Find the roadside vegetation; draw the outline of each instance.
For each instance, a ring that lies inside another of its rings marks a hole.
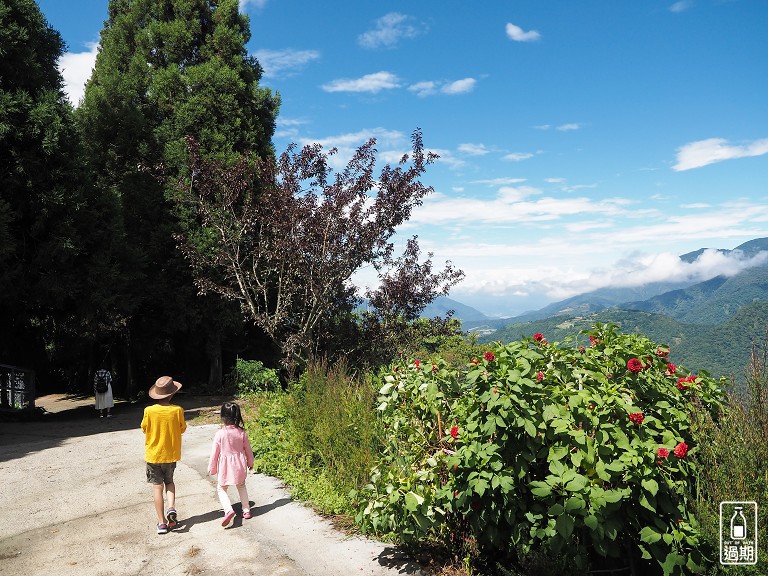
[[[768,549],[762,540],[756,566],[723,568],[719,564],[719,502],[725,500],[757,500],[762,526],[766,520],[764,508],[768,475],[766,346],[755,347],[745,389],[733,390],[729,384],[669,363],[669,348],[637,335],[622,334],[613,326],[598,325],[564,343],[548,342],[543,334],[506,344],[449,346],[446,351],[413,350],[381,369],[356,371],[350,363],[315,360],[284,390],[254,390],[252,382],[240,397],[251,415],[249,429],[258,471],[283,478],[296,499],[304,500],[348,532],[363,532],[402,545],[439,575],[492,574],[586,574],[599,569],[628,574],[765,574]]]

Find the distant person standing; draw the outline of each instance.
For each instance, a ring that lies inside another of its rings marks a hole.
[[[111,418],[111,410],[114,406],[114,400],[112,388],[112,377],[110,371],[103,367],[96,371],[94,377],[95,408],[103,419],[106,414],[106,417]]]

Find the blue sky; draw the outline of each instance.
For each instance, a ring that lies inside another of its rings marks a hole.
[[[423,178],[435,191],[402,230],[400,242],[415,234],[437,264],[451,259],[467,276],[450,296],[491,315],[512,315],[600,287],[637,285],[652,280],[707,279],[719,273],[733,273],[755,263],[709,253],[692,265],[679,262],[676,256],[702,247],[733,248],[747,240],[768,235],[768,4],[763,0],[700,0],[625,2],[584,0],[579,2],[536,0],[469,2],[450,1],[388,2],[241,0],[241,9],[250,15],[252,38],[247,47],[266,70],[262,83],[281,94],[282,103],[274,145],[281,152],[290,143],[318,142],[339,149],[339,163],[371,136],[376,137],[381,160],[395,162],[408,148],[411,131],[421,127],[427,147],[442,156]],[[76,103],[93,63],[109,0],[43,0],[39,3],[51,26],[60,31],[70,51],[60,61],[70,98]],[[357,279],[361,284],[371,281],[365,271]]]

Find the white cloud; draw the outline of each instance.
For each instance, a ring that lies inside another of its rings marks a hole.
[[[283,50],[259,50],[253,53],[259,62],[263,69],[265,78],[274,78],[290,74],[310,62],[320,58],[320,52],[313,50],[305,50],[285,49]]]
[[[676,171],[683,171],[704,166],[726,160],[749,157],[753,157],[768,154],[768,138],[757,140],[741,146],[728,144],[727,140],[720,138],[705,139],[687,144],[678,149],[677,156],[677,162],[672,169]]]
[[[470,182],[476,184],[482,184],[492,186],[498,186],[515,184],[525,182],[527,179],[521,178],[502,177],[502,178],[489,179],[477,180]]]
[[[310,121],[298,118],[291,118],[280,116],[278,116],[275,123],[279,126],[298,126],[306,124]]]
[[[409,225],[436,225],[459,224],[475,225],[479,223],[490,225],[534,224],[550,221],[555,222],[567,217],[573,217],[581,215],[612,217],[628,214],[627,201],[622,199],[605,199],[597,201],[585,197],[577,198],[557,198],[550,196],[541,196],[541,190],[531,186],[503,186],[498,191],[496,197],[491,200],[469,197],[449,197],[433,195],[426,199],[423,208],[414,212]],[[536,195],[537,200],[529,200]]]
[[[507,186],[501,186],[498,191],[498,201],[506,204],[510,204],[520,202],[529,197],[541,194],[541,191],[534,187],[528,186],[521,186],[517,187]]]
[[[545,182],[555,184],[561,183],[565,183],[566,179],[564,178],[554,177],[552,178],[547,178],[546,177]]]
[[[58,63],[58,67],[63,77],[64,83],[64,90],[69,100],[74,106],[78,105],[84,94],[85,84],[90,77],[93,70],[98,52],[98,43],[87,43],[88,51],[79,53],[68,52],[62,55]]]
[[[534,126],[534,129],[541,130],[545,131],[550,129],[552,125],[548,124],[541,124],[543,125],[538,125]]]
[[[409,86],[408,90],[415,93],[420,97],[425,97],[440,92],[444,94],[453,95],[471,92],[474,88],[477,81],[473,78],[466,78],[448,82],[426,81],[418,82]]]
[[[517,161],[522,161],[530,158],[535,155],[531,153],[511,153],[506,155],[502,158],[505,160],[519,162]]]
[[[576,123],[568,123],[558,126],[556,129],[560,131],[570,131],[579,130],[581,126],[580,124]]]
[[[671,12],[678,13],[684,12],[693,6],[693,0],[681,0],[672,4],[669,9]]]
[[[330,166],[335,170],[343,170],[358,148],[372,138],[376,139],[376,146],[379,151],[377,155],[377,161],[392,164],[399,162],[403,155],[409,151],[408,144],[408,139],[405,134],[399,131],[378,127],[370,129],[363,129],[356,132],[346,133],[319,138],[299,138],[297,143],[301,146],[320,144],[326,151],[333,148],[337,148],[337,153],[331,156],[328,161]]]
[[[490,150],[483,144],[464,143],[458,146],[458,150],[463,153],[472,156],[481,156],[490,153]]]
[[[506,23],[506,33],[509,38],[515,41],[522,42],[534,41],[540,39],[540,33],[534,30],[525,31],[518,26],[511,23]]]
[[[446,149],[431,148],[425,151],[427,152],[431,152],[439,156],[438,162],[446,165],[450,169],[455,170],[463,168],[467,163],[463,160],[455,157],[451,151]]]
[[[322,145],[326,149],[335,147],[341,149],[358,147],[366,142],[371,138],[375,138],[378,146],[389,147],[398,146],[402,145],[405,140],[405,136],[402,132],[394,130],[389,130],[382,128],[375,128],[371,129],[364,129],[357,132],[337,135],[319,139],[314,139],[304,138],[301,142],[302,145],[318,143]]]
[[[392,89],[400,87],[400,81],[397,76],[389,72],[382,71],[375,73],[366,75],[357,79],[338,79],[322,86],[322,89],[327,92],[364,92],[377,93],[383,90]]]
[[[241,13],[245,12],[246,8],[250,5],[254,5],[257,9],[261,9],[265,7],[267,3],[267,0],[239,0],[239,9]]]
[[[729,202],[684,214],[666,209],[645,209],[635,202],[622,198],[597,199],[546,196],[536,187],[507,187],[490,199],[466,196],[461,197],[432,194],[411,217],[423,248],[435,253],[434,261],[449,259],[466,273],[466,278],[452,293],[458,299],[487,313],[508,315],[542,307],[550,302],[604,287],[634,286],[653,281],[703,281],[719,274],[732,274],[766,260],[749,260],[740,255],[725,256],[716,252],[707,253],[694,264],[682,263],[677,256],[704,246],[726,247],[739,244],[749,239],[768,236],[768,205],[763,203]],[[443,235],[433,236],[435,230],[441,230]],[[643,247],[644,253],[636,252],[639,245]]]
[[[414,84],[408,87],[408,90],[414,92],[421,97],[427,96],[435,93],[437,89],[437,83],[433,81],[423,81]]]
[[[392,12],[378,19],[375,23],[375,28],[362,34],[358,38],[358,44],[365,48],[394,47],[400,39],[417,37],[420,33],[416,27],[406,23],[413,19],[406,15],[395,12]]]
[[[466,79],[457,80],[444,85],[441,89],[442,93],[453,95],[471,92],[474,88],[477,81],[473,78],[464,78]]]

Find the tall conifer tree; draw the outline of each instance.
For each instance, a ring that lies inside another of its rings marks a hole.
[[[158,369],[166,362],[185,360],[173,350],[186,349],[196,355],[195,346],[206,346],[213,362],[217,362],[216,342],[224,327],[211,314],[210,302],[205,306],[196,294],[189,269],[176,249],[172,235],[184,224],[185,215],[176,213],[169,197],[172,187],[157,179],[155,169],[161,165],[169,183],[182,176],[187,164],[186,136],[194,136],[206,156],[228,163],[247,150],[263,155],[272,154],[271,143],[279,99],[259,83],[262,68],[244,49],[250,37],[248,17],[238,12],[238,0],[110,0],[108,17],[101,35],[101,45],[94,70],[77,113],[90,164],[100,187],[111,192],[121,207],[126,246],[129,253],[123,264],[124,283],[118,287],[127,321],[123,341],[132,347],[134,357],[146,361],[140,372]],[[194,342],[194,335],[204,331],[210,337],[208,342]],[[221,378],[214,369],[210,380]]]
[[[62,90],[63,81],[56,63],[64,48],[60,34],[49,26],[34,0],[0,0],[0,317],[3,321],[0,331],[0,360],[36,369],[43,384],[55,379],[46,371],[50,364],[63,369],[62,352],[73,344],[64,340],[82,332],[81,318],[87,292],[91,210],[99,206],[86,182],[85,172],[78,158],[78,137],[71,107]]]

